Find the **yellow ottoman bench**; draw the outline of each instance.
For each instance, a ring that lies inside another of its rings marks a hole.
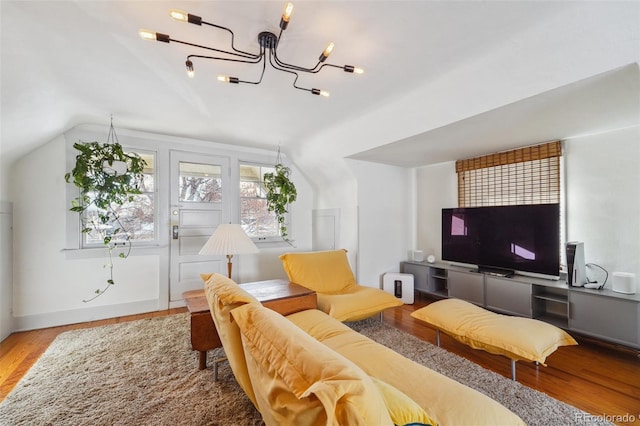
[[[437,345],[440,346],[440,331],[475,349],[481,349],[493,354],[498,354],[508,357],[511,361],[511,371],[512,379],[516,381],[516,369],[515,362],[519,360],[534,361],[544,365],[547,356],[554,352],[560,346],[577,345],[576,341],[565,331],[548,323],[533,319],[503,315],[488,311],[471,303],[456,298],[437,301],[413,312],[411,316],[426,323],[437,330]]]

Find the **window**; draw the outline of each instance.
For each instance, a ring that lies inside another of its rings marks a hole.
[[[471,207],[528,204],[547,204],[558,203],[560,207],[560,242],[561,264],[565,263],[564,242],[566,238],[564,189],[562,167],[562,146],[560,140],[548,143],[457,161],[456,170],[458,177],[458,207]]]
[[[240,164],[240,222],[242,227],[250,238],[261,240],[273,240],[280,239],[279,229],[275,215],[267,209],[266,193],[263,182],[263,178],[265,173],[275,172],[275,168],[261,165]]]
[[[155,241],[156,237],[155,220],[155,192],[156,188],[155,179],[155,153],[135,151],[147,162],[142,178],[139,183],[139,187],[142,193],[135,195],[133,201],[120,205],[115,205],[114,209],[119,217],[119,223],[109,223],[103,226],[100,232],[83,233],[83,247],[102,245],[104,236],[109,235],[112,230],[118,228],[125,229],[131,243],[147,243]],[[100,212],[97,208],[93,207],[85,211],[85,221],[91,221],[98,218]],[[122,234],[117,234],[120,235],[112,240],[116,243],[123,243],[126,237]]]
[[[561,203],[560,169],[561,145],[559,141],[549,143],[463,160],[456,161],[456,171],[458,175],[458,207],[470,207],[504,205]]]

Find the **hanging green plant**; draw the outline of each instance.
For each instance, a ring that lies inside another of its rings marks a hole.
[[[134,196],[141,193],[139,187],[146,162],[138,154],[125,152],[119,143],[109,143],[109,138],[107,143],[91,142],[73,144],[77,152],[75,167],[65,175],[65,181],[73,184],[80,189],[80,195],[73,200],[70,210],[79,213],[84,234],[91,234],[99,239],[108,250],[109,262],[105,267],[109,268],[109,276],[105,288],[95,290],[95,297],[82,301],[89,302],[102,294],[114,284],[113,265],[114,250],[120,246],[119,258],[127,258],[131,251],[131,244],[129,235],[121,222],[117,211],[117,207],[134,200]]]
[[[275,166],[275,173],[264,173],[264,184],[267,191],[266,197],[268,210],[275,213],[278,224],[280,230],[280,234],[284,241],[293,244],[288,237],[286,220],[286,216],[288,212],[288,205],[296,201],[297,193],[295,185],[289,178],[290,172],[290,168],[281,164],[279,160],[279,151],[278,153],[278,160]]]

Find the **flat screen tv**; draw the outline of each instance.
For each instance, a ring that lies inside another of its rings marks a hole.
[[[474,265],[480,269],[508,275],[518,271],[548,278],[558,278],[560,269],[559,214],[559,204],[540,204],[538,205],[522,205],[466,208],[448,208],[442,210],[442,259],[451,262]]]

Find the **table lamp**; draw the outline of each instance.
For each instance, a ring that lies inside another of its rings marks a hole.
[[[232,258],[234,254],[244,254],[257,253],[258,249],[253,242],[247,235],[239,224],[220,224],[199,252],[200,255],[226,255],[228,262],[227,266],[228,272],[228,276],[231,280],[232,268]]]

